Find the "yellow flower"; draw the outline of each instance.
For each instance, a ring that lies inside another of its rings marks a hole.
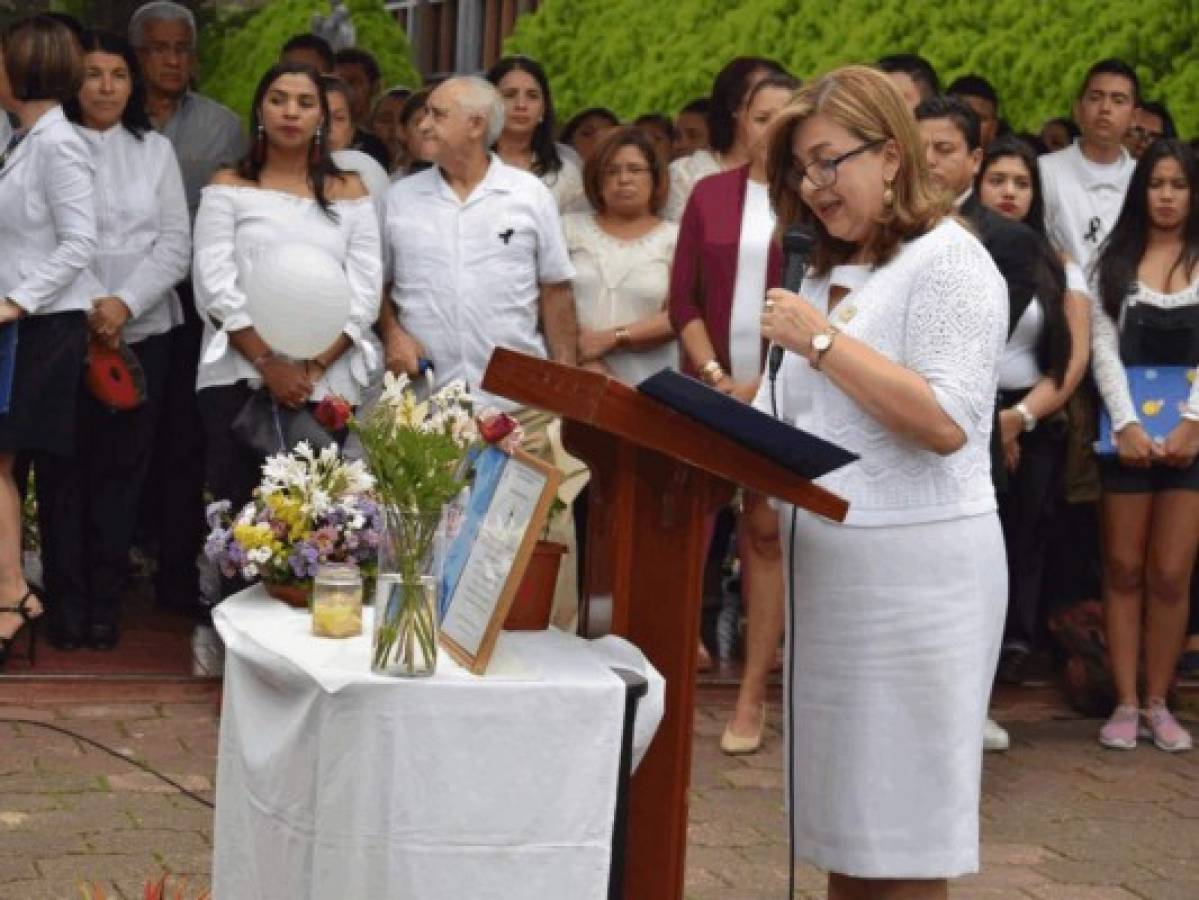
[[[236,524],[233,529],[233,536],[247,551],[261,547],[272,547],[274,542],[270,527],[264,523]]]

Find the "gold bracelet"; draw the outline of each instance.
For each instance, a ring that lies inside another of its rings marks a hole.
[[[615,329],[615,336],[618,347],[627,347],[632,341],[631,334],[627,326],[620,326]]]
[[[725,375],[723,368],[718,360],[714,358],[702,365],[699,370],[702,380],[710,386],[717,384]]]

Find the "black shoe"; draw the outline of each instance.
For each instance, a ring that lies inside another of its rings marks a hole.
[[[84,636],[81,629],[61,626],[56,628],[51,628],[48,641],[57,649],[63,651],[76,651],[85,645]]]
[[[1032,653],[1022,647],[1013,647],[1002,650],[995,680],[1006,685],[1020,685],[1024,683],[1027,665]]]
[[[0,636],[0,671],[4,668],[10,656],[11,648],[23,628],[29,626],[29,635],[26,656],[31,666],[35,664],[36,658],[36,642],[41,612],[35,616],[31,615],[30,602],[35,596],[35,591],[30,590],[14,605],[0,607],[0,612],[16,613],[21,616],[22,622],[10,637],[4,638]]]
[[[89,646],[94,649],[104,651],[110,651],[115,648],[119,640],[119,630],[115,624],[103,623],[92,623],[89,632]]]

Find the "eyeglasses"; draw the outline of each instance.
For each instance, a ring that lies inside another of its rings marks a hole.
[[[831,187],[836,183],[838,167],[845,162],[867,151],[884,144],[886,139],[878,139],[863,144],[836,157],[816,160],[806,166],[795,163],[786,176],[788,185],[798,193],[801,189],[805,177],[813,187],[819,189]]]
[[[647,174],[651,172],[651,167],[643,165],[632,164],[624,166],[616,165],[608,166],[603,171],[604,178],[613,179],[619,178],[622,174],[626,174],[632,177],[639,177]]]
[[[190,43],[177,43],[153,42],[147,44],[142,48],[146,54],[158,57],[167,57],[171,56],[186,57],[192,56],[193,48]]]

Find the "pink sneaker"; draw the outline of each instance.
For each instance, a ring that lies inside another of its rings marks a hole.
[[[1142,713],[1148,725],[1155,747],[1167,752],[1179,752],[1192,750],[1193,744],[1192,737],[1179,723],[1163,703],[1155,703]]]
[[[1121,705],[1116,708],[1099,732],[1099,743],[1105,747],[1112,749],[1129,750],[1136,748],[1139,716],[1136,706],[1125,706]]]

